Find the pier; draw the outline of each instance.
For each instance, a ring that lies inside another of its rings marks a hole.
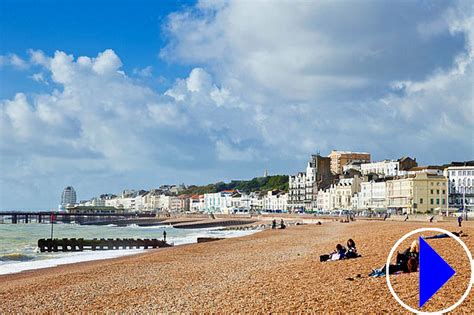
[[[51,217],[53,217],[55,222],[69,223],[74,222],[80,224],[84,224],[96,222],[102,222],[108,225],[110,221],[133,218],[154,218],[156,214],[148,213],[139,213],[141,214],[133,213],[86,213],[88,212],[81,213],[75,212],[71,213],[67,212],[58,212],[60,211],[50,212],[44,211],[36,212],[8,211],[6,212],[0,212],[0,223],[6,223],[17,224],[22,223],[26,224],[31,223],[51,223]]]
[[[130,249],[141,249],[171,247],[172,245],[163,240],[153,239],[92,239],[88,240],[71,238],[71,239],[64,238],[62,239],[38,239],[38,246],[41,252],[71,252],[89,250],[95,251],[96,250],[107,250]]]

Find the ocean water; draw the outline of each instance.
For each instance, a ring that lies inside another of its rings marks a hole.
[[[38,238],[50,238],[51,224],[0,224],[0,274],[7,274],[77,262],[112,258],[140,253],[146,251],[142,249],[91,251],[64,253],[60,252],[54,253],[40,253],[37,247]],[[86,239],[99,238],[151,238],[162,239],[164,230],[167,234],[167,242],[177,245],[197,242],[197,237],[235,237],[247,235],[257,232],[258,230],[231,231],[220,228],[202,229],[176,229],[170,226],[162,226],[142,227],[131,225],[126,227],[106,226],[97,226],[54,223],[54,238],[82,238]]]

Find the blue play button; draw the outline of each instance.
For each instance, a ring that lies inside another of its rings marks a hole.
[[[419,306],[420,308],[456,273],[454,269],[433,249],[430,246],[421,236],[419,239],[420,246],[419,261]]]

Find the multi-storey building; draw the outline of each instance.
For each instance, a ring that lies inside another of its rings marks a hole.
[[[354,161],[363,162],[367,163],[370,162],[370,153],[363,152],[359,152],[341,151],[333,150],[328,156],[330,159],[330,168],[333,174],[341,174],[345,165]]]
[[[330,169],[330,159],[326,157],[323,157],[318,154],[317,155],[313,155],[307,165],[306,172],[301,172],[293,176],[289,176],[289,187],[288,206],[290,211],[309,210],[317,208],[317,195],[319,190],[328,187],[331,183],[333,179],[333,176]]]
[[[203,204],[201,207],[201,200],[202,200],[204,204],[204,195],[193,195],[190,198],[190,211],[193,212],[199,212],[203,211]],[[202,198],[200,197],[202,196]]]
[[[72,186],[67,186],[63,191],[61,197],[61,201],[60,205],[65,206],[69,204],[74,205],[76,202],[76,192]]]
[[[468,162],[454,162],[444,170],[444,175],[448,178],[449,186],[449,207],[462,210],[473,211],[474,209],[474,161],[470,161]]]
[[[360,170],[363,175],[373,174],[377,174],[382,176],[393,177],[401,175],[399,168],[399,160],[385,160],[383,161],[360,164]]]
[[[328,189],[319,191],[317,199],[318,208],[319,210],[352,209],[353,207],[353,203],[352,199],[360,190],[360,185],[362,181],[361,177],[357,176],[352,177],[354,178],[341,178],[337,184],[331,185]]]
[[[291,211],[295,211],[304,210],[305,206],[304,202],[306,198],[306,173],[300,172],[293,176],[289,176],[289,198],[288,205]]]
[[[235,191],[231,190],[227,190],[216,193],[212,193],[204,194],[204,211],[211,213],[230,213],[232,210],[232,196]]]
[[[273,211],[279,210],[282,211],[286,211],[287,209],[288,194],[277,190],[273,190],[275,191],[268,191],[266,195],[264,196],[263,201],[263,210],[266,211],[270,210]]]
[[[446,192],[447,186],[445,177],[424,172],[421,172],[414,175],[408,175],[401,178],[386,181],[388,204],[388,208],[397,212],[410,214],[415,213],[430,213],[441,210],[446,209]]]
[[[388,205],[387,193],[386,182],[382,180],[373,180],[361,182],[361,190],[358,194],[357,207],[359,209],[373,210],[378,209],[386,209]]]

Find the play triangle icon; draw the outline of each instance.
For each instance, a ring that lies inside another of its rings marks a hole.
[[[419,307],[421,308],[439,289],[443,287],[446,283],[456,272],[422,237],[419,238],[420,245],[419,258]]]

